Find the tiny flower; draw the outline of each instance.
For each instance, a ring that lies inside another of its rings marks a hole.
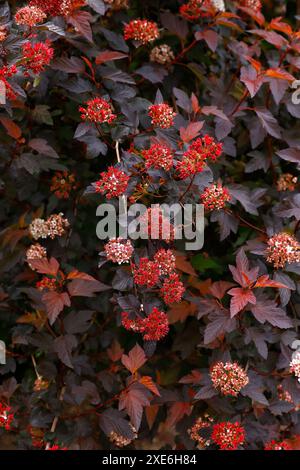
[[[190,21],[195,21],[202,17],[204,18],[210,16],[214,15],[214,8],[219,9],[213,3],[221,3],[217,0],[216,1],[208,0],[190,0],[181,6],[179,10],[180,15],[184,18]]]
[[[50,64],[54,54],[54,49],[50,46],[50,42],[46,41],[45,43],[39,42],[33,45],[29,41],[23,45],[22,52],[22,64],[26,70],[25,74],[31,71],[35,74],[39,74],[44,70],[46,66]]]
[[[174,122],[174,118],[176,115],[172,107],[165,103],[160,103],[162,104],[155,104],[150,106],[148,111],[149,115],[151,118],[151,122],[154,126],[162,128],[169,128],[173,126]]]
[[[120,196],[124,194],[126,190],[128,185],[129,177],[126,173],[116,168],[111,166],[107,171],[100,174],[100,178],[95,184],[95,188],[96,192],[98,192],[102,194],[106,194],[107,199],[109,199]]]
[[[131,259],[134,249],[130,241],[131,240],[126,240],[119,237],[119,238],[110,239],[108,243],[104,247],[106,253],[107,259],[115,263],[122,264],[127,262]]]
[[[171,304],[180,302],[182,299],[183,294],[185,291],[185,289],[182,282],[181,282],[177,273],[171,273],[168,278],[164,280],[162,288],[161,287],[160,292],[162,296],[164,301],[167,305],[171,305]]]
[[[296,189],[297,179],[298,181],[297,176],[295,176],[289,173],[286,173],[281,175],[277,181],[277,185],[276,183],[277,189],[279,191],[293,191]]]
[[[87,121],[101,124],[106,123],[111,124],[115,120],[117,116],[113,113],[111,105],[108,101],[103,98],[98,97],[85,102],[86,107],[80,107],[79,110],[82,114],[81,113],[81,118],[83,121]]]
[[[280,401],[285,401],[292,404],[294,403],[291,395],[286,389],[285,391],[283,387],[280,383],[277,388],[278,398]]]
[[[31,245],[26,252],[26,260],[31,269],[34,269],[31,264],[30,261],[40,259],[46,258],[47,256],[47,252],[45,248],[38,243]]]
[[[260,0],[240,0],[239,3],[240,6],[248,8],[254,11],[255,12],[260,12],[262,8],[262,4]]]
[[[171,250],[159,249],[154,256],[154,260],[158,267],[160,276],[161,275],[168,275],[172,273],[175,269],[176,265],[175,266],[176,261],[175,257]]]
[[[175,58],[174,54],[170,46],[166,44],[162,44],[153,48],[150,54],[150,61],[158,63],[162,65],[166,65],[172,63],[172,62]]]
[[[141,42],[142,44],[146,44],[153,41],[159,37],[159,32],[158,27],[156,23],[148,20],[135,19],[129,22],[131,23],[126,24],[124,28],[124,39],[126,40],[130,39]]]
[[[233,423],[229,422],[221,422],[213,426],[213,430],[211,438],[212,438],[213,442],[219,446],[221,450],[236,450],[239,446],[243,444],[245,440],[245,431],[243,427],[237,422]]]
[[[141,152],[142,155],[145,160],[145,164],[147,168],[153,167],[153,168],[157,169],[161,168],[167,171],[171,169],[173,165],[173,154],[172,150],[168,147],[164,145],[158,144],[153,144],[150,148]]]
[[[293,354],[292,360],[290,363],[290,373],[292,373],[297,377],[299,382],[300,382],[300,352],[297,352]]]
[[[6,98],[9,100],[13,100],[16,99],[16,95],[11,86],[7,80],[9,78],[13,77],[17,72],[17,68],[14,64],[13,66],[3,66],[0,70],[0,79],[3,83],[4,82],[6,94]]]
[[[47,445],[45,450],[50,451],[66,451],[69,449],[66,447],[62,447],[57,444],[55,444],[51,446]]]
[[[129,7],[129,0],[104,0],[104,2],[110,6],[111,10],[116,11],[118,11],[124,9],[128,9]]]
[[[32,6],[28,5],[24,7],[19,9],[18,9],[15,15],[15,22],[19,25],[23,25],[31,27],[43,22],[45,20],[47,16],[43,10],[36,6]]]
[[[192,175],[202,172],[208,160],[214,161],[221,155],[223,147],[221,143],[217,143],[211,136],[205,135],[204,137],[196,139],[189,147],[187,151],[183,155],[182,160],[178,162],[177,169],[180,179],[184,179]]]
[[[211,427],[214,421],[213,418],[206,414],[204,417],[199,417],[191,428],[188,429],[188,433],[191,439],[197,443],[197,447],[201,449],[206,447],[210,445],[210,440],[202,436],[201,436],[200,432],[204,429],[207,429]]]
[[[49,387],[49,381],[48,381],[44,379],[40,376],[35,380],[33,389],[37,392],[47,390]]]
[[[134,281],[137,285],[144,286],[151,288],[157,284],[159,280],[159,271],[157,263],[155,261],[151,261],[147,258],[140,258],[140,262],[138,267],[134,266]]]
[[[56,172],[53,178],[52,176],[50,189],[55,195],[59,199],[68,199],[72,190],[74,190],[77,188],[76,179],[74,174],[67,171],[61,172]]]
[[[284,451],[292,450],[292,448],[290,444],[285,441],[277,441],[273,440],[265,444],[265,446],[264,450],[271,451],[279,451],[286,450]]]
[[[300,245],[298,241],[294,236],[289,234],[285,232],[282,232],[275,235],[269,239],[267,243],[266,258],[268,262],[273,264],[275,268],[283,268],[287,264],[296,263],[300,262]]]
[[[9,430],[11,429],[11,425],[14,418],[14,413],[10,410],[12,410],[11,407],[8,406],[1,403],[0,404],[0,428],[4,428],[5,430]]]
[[[248,376],[244,370],[236,362],[232,363],[229,362],[225,363],[221,362],[217,362],[210,370],[210,376],[214,387],[219,390],[223,395],[227,395],[236,397],[242,388],[244,388],[249,382]]]
[[[220,183],[212,183],[209,187],[205,188],[204,192],[200,196],[202,203],[207,211],[219,210],[223,209],[226,205],[231,199],[231,197],[227,189],[223,187]]]
[[[137,439],[138,436],[135,427],[130,424],[133,434],[133,437],[131,438],[127,438],[120,434],[114,431],[111,431],[109,435],[109,440],[118,447],[124,447],[130,445],[133,440]]]

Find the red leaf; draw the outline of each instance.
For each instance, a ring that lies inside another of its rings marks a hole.
[[[122,59],[128,57],[128,55],[124,53],[116,51],[105,50],[98,54],[95,60],[98,65],[106,62],[111,61]]]
[[[186,402],[177,402],[173,404],[172,404],[169,411],[167,419],[167,425],[170,427],[174,426],[177,423],[186,415],[188,416],[190,415],[192,411],[192,407],[190,403]]]
[[[71,16],[67,18],[67,21],[74,26],[75,30],[83,35],[89,42],[93,43],[93,37],[92,30],[90,24],[92,17],[90,13],[86,11],[79,10],[74,12]]]
[[[136,345],[131,351],[130,351],[128,355],[123,355],[121,359],[122,362],[125,367],[133,374],[147,361],[147,359],[143,349],[137,344]]]
[[[214,283],[213,283],[209,290],[214,297],[220,300],[224,297],[225,294],[228,289],[234,286],[234,284],[230,282],[224,281],[218,281]]]
[[[198,40],[204,40],[207,44],[210,49],[214,52],[216,51],[218,42],[218,35],[215,31],[211,30],[208,30],[204,31],[197,31],[195,34],[195,38]]]
[[[63,310],[65,306],[70,306],[71,304],[69,295],[65,291],[64,293],[60,293],[53,291],[45,293],[42,297],[42,300],[45,304],[48,318],[51,325],[54,323],[58,316]]]
[[[110,287],[92,278],[92,280],[79,279],[75,279],[68,284],[67,288],[71,296],[76,296],[93,297],[96,292],[102,292],[110,289]]]
[[[17,140],[21,137],[22,133],[22,131],[20,127],[13,121],[9,118],[1,116],[0,119],[0,121],[7,131],[8,135]]]
[[[53,257],[48,260],[47,258],[37,259],[30,260],[30,264],[34,270],[41,274],[45,274],[55,276],[57,275],[59,269],[59,265],[58,261],[54,258]]]
[[[285,288],[289,289],[289,287],[282,283],[270,279],[268,275],[261,275],[257,280],[254,286],[254,288],[261,287],[268,287],[281,288]]]
[[[138,432],[140,426],[144,407],[149,406],[150,402],[149,400],[150,396],[146,388],[142,385],[138,383],[134,383],[126,391],[122,393],[119,402],[119,409],[121,410],[126,409],[127,414],[128,414],[133,425]]]
[[[158,396],[160,396],[160,394],[156,385],[153,381],[152,377],[148,376],[144,376],[139,379],[139,383],[140,383],[153,393]]]
[[[188,142],[192,140],[197,137],[204,124],[204,121],[197,121],[199,122],[194,122],[187,124],[189,125],[185,128],[181,127],[180,130],[180,136],[183,142]]]
[[[230,307],[231,318],[232,318],[240,312],[248,303],[255,304],[256,302],[256,298],[252,291],[250,289],[238,288],[234,288],[227,292],[229,294],[233,296],[231,300]]]

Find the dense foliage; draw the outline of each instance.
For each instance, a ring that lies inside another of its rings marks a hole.
[[[300,34],[297,30],[296,2],[247,0],[239,1],[194,0],[184,1],[78,0],[29,0],[27,4],[11,1],[0,6],[0,98],[1,236],[0,339],[6,343],[8,361],[0,367],[0,444],[21,449],[107,449],[125,446],[137,449],[215,449],[288,450],[299,446],[300,426],[300,352],[296,353],[300,315],[299,267],[300,203],[297,175],[300,159],[298,90],[292,87],[300,68]],[[96,206],[107,201],[118,207],[118,199],[126,196],[129,204],[144,203],[157,221],[164,221],[158,203],[203,203],[205,210],[205,242],[202,251],[189,251],[171,235],[169,240],[98,240]]]

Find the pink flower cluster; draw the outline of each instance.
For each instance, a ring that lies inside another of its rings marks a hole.
[[[292,448],[290,444],[288,442],[284,441],[277,441],[273,440],[265,444],[265,446],[264,450],[271,451],[281,451],[283,450],[287,451],[292,450]]]
[[[168,334],[169,330],[169,325],[168,318],[165,312],[163,312],[156,308],[153,308],[152,312],[148,316],[144,318],[137,318],[133,320],[129,318],[128,312],[122,312],[122,324],[125,329],[141,333],[145,341],[158,341],[164,338]]]
[[[204,190],[200,197],[202,203],[207,211],[219,210],[223,209],[226,205],[231,199],[228,189],[223,187],[220,183],[213,183]]]
[[[100,174],[100,178],[95,184],[95,188],[96,192],[103,194],[105,193],[107,199],[115,198],[124,194],[126,190],[128,185],[129,177],[126,173],[112,166],[108,168],[108,171],[103,172]]]
[[[197,447],[202,449],[210,445],[210,440],[202,436],[201,436],[200,432],[204,429],[207,429],[211,427],[214,421],[212,417],[206,414],[204,417],[199,417],[190,429],[188,429],[188,433],[191,439],[197,443]]]
[[[15,15],[15,22],[19,25],[23,25],[31,27],[43,22],[47,17],[46,13],[40,8],[38,6],[30,5],[32,6],[28,5],[24,7],[23,7],[18,10],[17,11]]]
[[[81,113],[81,118],[83,121],[87,121],[99,124],[107,123],[110,124],[115,120],[117,116],[113,113],[112,108],[109,102],[103,98],[97,97],[90,100],[85,103],[86,108],[82,106],[78,109]]]
[[[208,159],[214,161],[221,155],[223,147],[221,143],[217,143],[214,138],[206,134],[203,138],[197,138],[189,147],[187,151],[183,155],[182,160],[178,162],[177,168],[180,179],[184,179],[197,173],[202,172]]]
[[[126,24],[124,28],[124,39],[126,40],[130,39],[141,42],[142,44],[146,44],[153,41],[159,37],[159,32],[157,24],[154,22],[143,19],[135,19]]]
[[[236,397],[239,393],[241,389],[247,385],[249,381],[247,374],[242,367],[241,367],[235,362],[233,363],[229,362],[225,363],[221,362],[217,362],[210,370],[210,376],[214,387],[220,391],[223,395],[228,396],[232,396]]]
[[[275,235],[269,239],[267,243],[266,258],[268,262],[273,264],[275,268],[283,268],[287,264],[296,263],[300,262],[300,245],[298,241],[294,236],[289,234],[285,232],[282,232]]]
[[[130,241],[131,240],[126,240],[119,237],[118,238],[110,239],[108,243],[105,244],[104,248],[106,253],[107,259],[115,263],[122,264],[127,262],[131,259],[134,249]]]

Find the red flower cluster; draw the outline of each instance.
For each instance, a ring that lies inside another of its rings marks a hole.
[[[206,17],[210,16],[214,13],[214,9],[212,4],[210,0],[189,0],[188,3],[181,5],[179,11],[180,15],[189,21],[193,21],[197,20],[202,17]]]
[[[3,66],[0,70],[0,80],[4,83],[6,90],[6,98],[10,100],[12,100],[16,99],[16,95],[13,90],[10,84],[8,83],[7,78],[10,78],[17,73],[17,69],[15,65],[14,65],[10,67],[6,66]]]
[[[33,45],[29,41],[23,45],[22,54],[22,64],[26,70],[25,75],[31,71],[35,74],[40,74],[51,61],[53,57],[54,53],[54,49],[50,46],[50,42],[46,41],[45,43],[39,42]]]
[[[46,446],[46,449],[44,450],[53,451],[65,451],[69,449],[66,447],[62,447],[57,444],[55,444],[51,446]]]
[[[88,121],[101,124],[106,123],[111,124],[115,120],[117,116],[113,113],[112,108],[109,102],[102,98],[97,97],[90,100],[85,103],[86,107],[80,107],[79,110],[82,113],[80,118],[84,121]]]
[[[197,447],[201,449],[202,449],[210,445],[210,440],[202,436],[201,436],[200,432],[204,429],[210,428],[212,426],[214,419],[208,415],[204,415],[204,417],[199,417],[194,424],[189,430],[188,428],[188,433],[191,439],[197,443]]]
[[[138,318],[134,320],[131,320],[127,312],[122,312],[122,324],[126,330],[130,330],[142,333],[144,341],[159,341],[167,335],[169,331],[169,325],[168,318],[165,312],[160,311],[155,307],[152,311],[147,317],[143,318]]]
[[[154,260],[157,264],[159,270],[159,274],[162,275],[167,275],[172,273],[175,269],[176,265],[175,266],[176,261],[175,257],[170,249],[167,250],[163,249],[159,249],[154,256]]]
[[[129,22],[131,23],[125,25],[124,30],[124,40],[132,39],[141,42],[142,44],[146,44],[153,41],[159,37],[159,32],[158,27],[156,23],[148,20],[135,19]]]
[[[238,2],[240,6],[248,8],[254,11],[255,12],[260,12],[262,8],[262,4],[260,0],[242,0]]]
[[[226,362],[228,363],[218,362],[211,368],[210,372],[210,376],[214,387],[219,390],[224,395],[234,396],[236,397],[242,388],[246,386],[250,382],[246,373],[235,361],[234,363]]]
[[[220,448],[222,450],[237,450],[238,446],[244,443],[245,439],[245,431],[243,427],[237,422],[233,423],[229,422],[221,422],[213,426],[212,439]]]
[[[214,161],[221,155],[222,151],[223,145],[220,143],[215,142],[214,138],[206,134],[204,137],[196,139],[189,147],[187,151],[183,155],[182,161],[178,162],[177,168],[179,175],[180,179],[184,179],[190,176],[203,171],[205,164],[208,159]]]
[[[176,115],[172,107],[165,103],[160,103],[162,104],[155,104],[150,106],[148,112],[148,113],[151,118],[151,122],[154,126],[162,128],[170,128],[174,123],[174,118]]]
[[[106,198],[110,199],[124,194],[126,190],[128,185],[129,177],[126,173],[112,166],[110,166],[107,171],[100,174],[100,180],[95,183],[95,188],[96,192],[98,192],[102,194],[106,193]]]
[[[38,243],[31,245],[26,252],[26,261],[27,261],[30,268],[33,269],[32,266],[31,261],[33,260],[42,259],[47,257],[47,252],[45,248]]]
[[[156,169],[162,168],[167,171],[171,169],[173,165],[173,154],[172,150],[168,147],[164,145],[158,144],[153,144],[150,148],[141,152],[142,155],[146,162],[145,164],[147,168],[152,167]]]
[[[285,264],[298,263],[300,262],[300,245],[298,241],[294,236],[289,234],[285,232],[282,232],[275,235],[269,239],[267,243],[266,258],[268,262],[273,264],[275,268],[283,268]]]
[[[61,172],[56,172],[54,176],[52,177],[50,189],[55,195],[59,199],[68,199],[69,196],[72,190],[75,190],[77,187],[75,176],[74,174],[67,171]]]
[[[29,5],[22,8],[18,9],[15,15],[15,22],[19,25],[23,25],[31,27],[43,22],[46,18],[47,16],[45,12],[40,8],[36,6],[31,5]]]
[[[107,259],[115,263],[121,264],[129,261],[132,256],[134,249],[130,241],[131,240],[126,240],[119,237],[119,238],[110,239],[108,243],[104,247],[106,253]]]
[[[270,451],[279,451],[283,450],[287,451],[292,450],[292,448],[290,444],[285,441],[277,441],[273,440],[265,444],[265,446],[264,450]]]
[[[47,276],[44,276],[41,280],[36,283],[36,288],[41,291],[47,290],[50,291],[54,291],[56,290],[58,286],[57,281],[55,278],[51,278]]]
[[[9,430],[11,429],[11,425],[14,418],[14,414],[11,410],[11,407],[8,406],[1,403],[0,404],[0,429],[1,427],[7,430]]]
[[[231,197],[228,190],[219,183],[212,183],[209,187],[205,188],[204,192],[200,196],[202,203],[207,211],[219,210],[225,207],[227,202],[231,201]]]
[[[68,16],[72,14],[75,10],[86,4],[86,0],[31,0],[29,3],[30,6],[34,6],[38,7],[42,10],[48,15],[53,16]]]
[[[278,191],[294,191],[296,188],[297,180],[298,180],[297,176],[295,176],[289,173],[283,173],[278,179],[276,185]]]
[[[165,279],[162,287],[160,290],[160,292],[165,303],[168,305],[175,303],[179,303],[182,299],[183,294],[185,291],[185,289],[182,282],[181,282],[177,273],[171,273],[169,277]]]
[[[134,281],[137,285],[144,286],[151,288],[157,284],[159,280],[159,271],[157,263],[155,261],[151,261],[147,258],[141,258],[140,260],[139,267],[134,266],[134,271],[133,269],[134,277]]]

